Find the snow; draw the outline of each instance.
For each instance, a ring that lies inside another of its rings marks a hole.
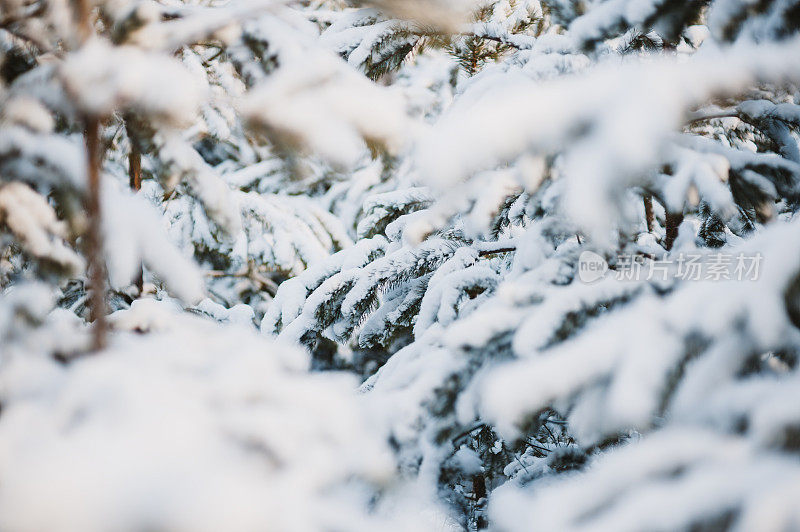
[[[204,286],[202,275],[195,264],[172,245],[162,227],[157,213],[140,198],[133,197],[110,185],[106,190],[103,204],[104,212],[113,214],[104,217],[104,230],[107,254],[106,259],[110,283],[113,287],[121,289],[131,284],[139,274],[141,265],[144,264],[150,272],[165,283],[169,291],[188,303],[194,303],[203,298]]]
[[[79,145],[71,139],[48,133],[35,133],[24,128],[13,125],[2,129],[4,134],[0,137],[0,154],[4,155],[1,164],[5,175],[23,181],[52,184],[57,187],[68,187],[83,188],[85,184],[85,163]],[[13,154],[19,154],[18,158],[9,156]],[[34,160],[39,164],[31,164]]]
[[[564,148],[564,142],[578,130],[587,131],[566,149],[564,169],[566,176],[565,208],[573,219],[596,239],[607,239],[607,232],[619,218],[618,189],[636,183],[636,178],[647,173],[653,160],[658,160],[685,112],[711,93],[735,92],[755,79],[784,80],[797,66],[798,42],[791,40],[783,44],[746,47],[724,51],[703,50],[688,60],[681,61],[671,58],[651,58],[646,62],[629,61],[624,64],[599,65],[586,73],[543,84],[527,81],[516,81],[497,91],[502,93],[489,101],[480,101],[460,112],[456,110],[445,116],[419,145],[417,155],[422,174],[434,176],[433,183],[440,189],[452,188],[473,172],[514,160],[525,152],[545,154]],[[501,131],[514,132],[503,136]]]
[[[72,54],[60,67],[60,74],[66,91],[74,100],[80,111],[97,116],[105,116],[118,109],[122,108],[146,115],[163,122],[184,126],[191,123],[202,96],[193,79],[178,61],[158,54],[144,52],[132,47],[112,47],[99,40],[91,40],[79,51]]]
[[[761,235],[760,244],[750,241],[736,252],[756,248],[766,252],[764,277],[731,290],[731,282],[705,283],[693,290],[684,289],[661,301],[651,298],[640,298],[636,303],[597,322],[592,328],[572,342],[567,342],[539,354],[499,368],[487,381],[481,394],[485,417],[495,421],[501,432],[510,436],[516,433],[516,425],[526,413],[538,411],[556,398],[577,396],[575,411],[569,417],[577,436],[593,441],[620,429],[646,429],[652,415],[657,413],[669,373],[685,350],[684,344],[696,330],[711,342],[719,342],[720,356],[712,348],[707,357],[723,356],[726,361],[736,353],[762,352],[782,343],[782,338],[792,332],[781,311],[782,286],[787,282],[786,258],[792,256],[785,237],[797,230],[794,224],[777,226]],[[541,324],[533,317],[526,328],[524,322],[516,332],[515,345],[525,349],[538,347],[533,334]],[[719,377],[720,364],[716,362],[713,373],[706,371],[705,380],[692,383],[695,393],[706,394],[711,383]],[[581,389],[588,385],[601,385],[603,402],[599,403],[595,394],[586,395]],[[748,331],[751,345],[738,337],[743,328]],[[606,412],[602,419],[597,417],[599,407]],[[686,387],[694,380],[687,376]]]
[[[392,152],[402,149],[407,140],[408,131],[414,127],[403,112],[403,101],[399,94],[374,85],[341,64],[334,55],[321,51],[308,55],[303,62],[291,62],[251,90],[239,106],[239,110],[252,127],[264,133],[280,144],[310,149],[334,164],[352,168],[363,156],[366,141],[380,143]]]
[[[0,501],[2,528],[18,530],[58,529],[63,530],[131,530],[149,526],[167,530],[250,530],[257,528],[308,530],[343,527],[349,530],[370,530],[383,521],[368,512],[369,490],[387,484],[392,464],[385,444],[360,415],[351,380],[344,376],[311,376],[286,361],[298,359],[240,327],[221,328],[211,322],[165,311],[161,329],[145,336],[120,334],[106,352],[61,368],[52,361],[42,367],[42,359],[32,354],[5,360],[2,381],[4,412],[0,422],[2,475]],[[115,322],[131,324],[130,310],[114,314]],[[25,386],[18,380],[25,374],[30,382]],[[414,518],[397,520],[410,525]],[[49,372],[47,380],[35,377]]]
[[[498,500],[489,508],[503,530],[524,530],[534,521],[544,528],[586,530],[636,530],[643,525],[649,528],[663,530],[684,528],[700,521],[711,512],[723,512],[740,504],[749,509],[762,502],[761,489],[771,490],[765,478],[774,478],[778,485],[772,493],[780,499],[795,491],[798,471],[795,462],[775,456],[754,456],[752,447],[737,437],[724,438],[709,432],[672,429],[662,431],[637,443],[619,448],[593,463],[586,473],[570,476],[550,484],[537,495],[511,488],[498,490]],[[780,513],[757,526],[770,530],[796,526],[798,515],[793,510],[790,514]],[[749,517],[739,526],[752,522]]]
[[[660,0],[338,0],[225,2],[96,0],[85,14],[65,0],[29,3],[0,0],[0,514],[1,530],[630,530],[789,530],[800,528],[798,463],[800,316],[800,71],[796,0],[679,2]],[[759,269],[746,279],[680,276],[688,256],[707,268],[756,257]],[[88,214],[87,125],[97,123],[102,219]],[[100,230],[103,283],[87,278],[88,235]],[[585,277],[587,257],[599,264],[597,280]],[[106,320],[97,319],[97,293],[105,298]]]
[[[67,246],[64,241],[67,231],[65,224],[58,220],[54,211],[43,197],[24,184],[13,182],[0,187],[0,221],[19,239],[26,250],[39,259],[46,259],[58,264],[74,274],[82,271],[85,265],[83,259]]]

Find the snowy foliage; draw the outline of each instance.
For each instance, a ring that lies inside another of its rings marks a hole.
[[[798,398],[800,323],[800,2],[793,0],[334,0],[280,1],[0,0],[0,530],[29,530],[792,530],[800,528],[800,410]]]
[[[100,355],[72,362],[68,368],[42,353],[19,349],[4,337],[2,389],[3,421],[0,425],[3,469],[0,502],[2,528],[9,530],[53,529],[82,531],[159,529],[175,531],[281,529],[290,530],[399,530],[426,525],[423,517],[389,517],[371,509],[379,491],[393,497],[391,451],[380,433],[371,429],[365,407],[352,392],[351,376],[311,376],[305,371],[302,354],[267,342],[243,325],[220,326],[201,318],[180,314],[180,306],[167,301],[141,300],[110,317],[118,333],[113,346]]]

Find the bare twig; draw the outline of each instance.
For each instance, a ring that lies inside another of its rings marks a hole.
[[[558,443],[557,439],[551,430],[547,426],[546,422],[542,425],[548,433],[552,439],[553,443],[556,444]]]
[[[485,257],[496,254],[515,252],[517,248],[513,247],[505,247],[499,248],[479,251],[478,254],[481,257]]]
[[[478,423],[471,428],[459,434],[452,439],[453,442],[456,442],[462,438],[467,436],[476,430],[481,429],[486,427],[486,423]]]
[[[526,443],[530,446],[544,453],[548,453],[552,452],[552,450],[541,446],[532,442],[530,438],[528,438],[527,440],[526,438]]]
[[[644,205],[647,231],[652,233],[654,225],[654,218],[653,203],[652,196],[648,195],[645,195],[644,200]]]

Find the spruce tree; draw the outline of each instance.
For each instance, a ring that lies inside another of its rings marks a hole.
[[[0,0],[0,530],[133,530],[792,530],[800,527],[797,509],[800,411],[796,405],[800,340],[800,3],[795,0],[477,0],[151,2],[128,0]]]

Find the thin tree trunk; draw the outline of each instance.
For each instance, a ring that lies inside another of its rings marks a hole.
[[[141,189],[141,154],[135,142],[129,137],[130,148],[129,161],[129,181],[131,189],[137,191]]]
[[[476,508],[477,509],[481,506],[480,501],[486,498],[487,494],[485,478],[481,473],[472,476],[473,489],[473,495]],[[486,519],[483,515],[478,515],[476,521],[476,528],[479,530],[484,530],[488,528],[488,523]]]
[[[100,177],[101,163],[100,132],[100,120],[94,116],[86,119],[86,144],[88,179],[88,187],[86,201],[86,208],[89,220],[86,238],[87,243],[86,248],[88,263],[88,280],[90,319],[93,323],[92,335],[93,339],[93,350],[98,351],[103,349],[107,343],[106,300],[106,290],[102,230],[101,195],[101,181]]]
[[[88,219],[88,225],[85,237],[86,241],[85,249],[88,270],[89,318],[92,323],[92,351],[100,351],[107,345],[106,296],[105,268],[102,233],[101,190],[101,175],[102,153],[100,134],[101,119],[96,116],[85,116],[85,141],[88,182],[84,201]],[[90,0],[74,0],[73,7],[78,27],[78,43],[83,44],[91,38],[93,31],[91,16],[92,5]]]
[[[644,203],[647,231],[652,233],[654,225],[654,220],[653,203],[652,196],[648,195],[644,195]]]
[[[668,251],[672,249],[674,242],[678,235],[678,229],[684,218],[683,213],[667,213],[666,220],[665,249]]]
[[[84,42],[91,36],[92,32],[91,11],[92,7],[90,0],[75,0],[74,8],[75,10],[75,15],[77,19],[79,35],[78,36],[81,42]]]
[[[129,182],[131,190],[138,191],[141,189],[141,153],[137,144],[132,137],[129,128],[127,128],[130,148],[129,159]],[[135,281],[135,285],[138,289],[139,297],[143,292],[143,268],[140,264],[138,274]]]

